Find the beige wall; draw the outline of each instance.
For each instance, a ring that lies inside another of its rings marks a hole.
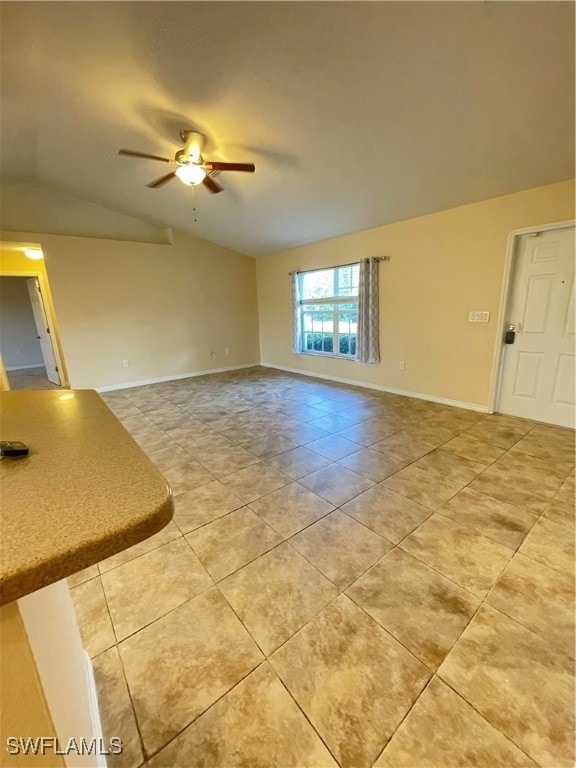
[[[173,245],[105,239],[106,229],[102,224],[106,211],[99,213],[99,237],[82,237],[9,231],[0,233],[4,246],[0,273],[6,265],[17,270],[17,258],[23,266],[34,264],[22,254],[6,251],[10,243],[37,242],[44,250],[46,271],[50,283],[64,356],[71,386],[77,388],[106,387],[227,367],[253,364],[259,362],[259,350],[255,266],[254,259],[182,232],[173,232]],[[119,213],[112,216],[111,231],[117,230]],[[122,367],[122,360],[129,360],[130,368]]]
[[[482,406],[489,405],[494,350],[501,337],[501,329],[496,325],[503,279],[508,236],[511,230],[571,219],[574,215],[574,183],[567,181],[372,229],[275,254],[257,262],[261,358],[264,363],[447,399]],[[360,364],[351,361],[292,353],[292,316],[290,271],[342,264],[376,255],[389,255],[392,261],[381,263],[381,363],[377,365]],[[492,315],[488,324],[469,324],[469,311],[489,311]],[[399,361],[406,361],[406,370],[399,370]]]
[[[0,354],[7,369],[34,366],[40,366],[44,364],[40,343],[37,337],[37,331],[25,278],[0,277]]]

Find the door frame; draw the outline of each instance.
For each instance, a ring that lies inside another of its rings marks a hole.
[[[63,389],[69,388],[69,381],[66,367],[64,366],[59,336],[51,306],[49,286],[44,274],[38,271],[6,270],[0,270],[0,277],[29,278],[34,278],[38,280],[42,296],[44,309],[51,333],[50,332],[52,346],[61,381],[60,387]],[[3,363],[0,355],[0,364],[2,371],[6,372]],[[9,378],[5,372],[7,381],[9,389]]]
[[[518,250],[518,243],[521,236],[537,233],[562,229],[576,226],[576,220],[572,219],[548,224],[517,229],[511,231],[508,236],[503,279],[497,319],[498,335],[496,341],[493,359],[493,372],[490,392],[489,407],[489,413],[494,413],[497,407],[500,394],[504,364],[504,346],[503,337],[507,311],[511,301],[513,284],[512,275]]]

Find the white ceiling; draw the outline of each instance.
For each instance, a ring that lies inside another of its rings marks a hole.
[[[2,16],[2,180],[36,180],[145,220],[176,227],[255,256],[305,243],[569,178],[574,173],[574,4],[565,2],[3,2]],[[256,162],[256,174],[222,174],[226,192],[212,196],[203,186],[195,192],[176,180],[156,191],[144,185],[168,171],[164,164],[116,156],[121,146],[171,157],[179,147],[178,129],[195,127],[209,136],[205,158]]]

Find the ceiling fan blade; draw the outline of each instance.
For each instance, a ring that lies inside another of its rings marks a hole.
[[[162,186],[177,176],[175,172],[172,172],[146,185],[147,187],[152,188],[158,188]]]
[[[139,158],[156,160],[169,163],[172,162],[170,159],[154,155],[139,152],[126,149],[122,149],[117,153],[120,155],[135,157]]]
[[[218,193],[223,191],[223,187],[217,183],[214,179],[207,175],[203,180],[203,184],[213,193]]]
[[[255,172],[255,165],[251,163],[234,163],[228,162],[206,161],[203,165],[214,171],[228,171]]]

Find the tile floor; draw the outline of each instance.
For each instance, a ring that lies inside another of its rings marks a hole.
[[[85,645],[93,659],[105,735],[124,739],[124,755],[109,758],[111,768],[216,768],[425,767],[572,766],[574,734],[574,432],[499,415],[490,416],[422,401],[257,368],[120,391],[102,396],[175,489],[175,520],[153,537],[69,579]]]
[[[7,375],[11,390],[48,389],[58,389],[59,386],[49,381],[46,374],[46,370],[44,366],[40,366],[32,368],[7,371]]]

